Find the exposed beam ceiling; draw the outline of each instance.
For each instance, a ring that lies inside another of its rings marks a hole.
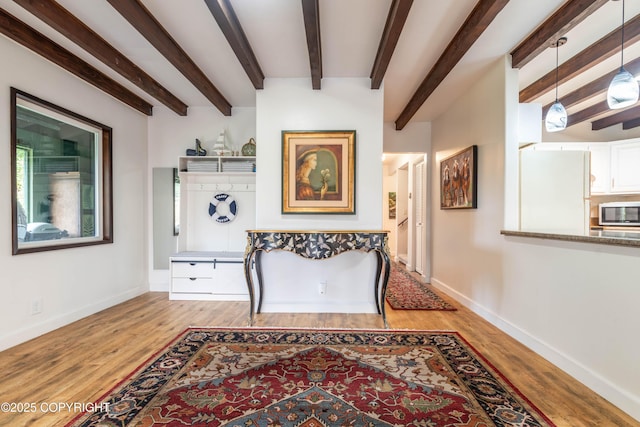
[[[620,45],[622,33],[622,29],[618,28],[605,36],[578,54],[563,63],[558,67],[557,73],[558,85],[565,82],[605,59],[615,54],[620,52]],[[535,99],[554,88],[556,84],[556,70],[554,69],[527,87],[520,91],[520,102],[530,102]],[[625,43],[634,43],[640,40],[640,15],[625,23],[624,29],[625,39]]]
[[[371,89],[379,89],[405,23],[414,0],[393,0],[390,7],[382,37],[380,43],[371,73]]]
[[[149,116],[152,116],[152,105],[147,102],[89,64],[78,58],[72,53],[6,12],[0,8],[0,32],[29,49],[71,73],[135,109]]]
[[[599,130],[618,124],[628,121],[636,119],[640,116],[640,105],[635,107],[629,108],[619,112],[603,118],[596,120],[592,122],[592,130]]]
[[[195,63],[145,7],[137,0],[107,0],[111,5],[115,9],[155,47],[175,67],[214,105],[226,116],[231,116],[231,105]]]
[[[264,85],[264,75],[235,13],[229,0],[204,0],[226,38],[239,61],[247,74],[255,89],[263,89]]]
[[[569,93],[559,99],[565,108],[568,108],[590,98],[606,92],[611,81],[615,75],[619,70],[619,66],[617,68]],[[625,64],[625,69],[634,75],[640,72],[640,58],[631,61]],[[544,106],[543,111],[546,111],[552,105],[550,103]]]
[[[627,130],[632,129],[638,127],[640,127],[640,117],[629,120],[625,121],[624,121],[622,125],[623,130]]]
[[[397,119],[395,123],[396,130],[402,130],[427,99],[435,90],[464,55],[471,47],[509,1],[507,0],[479,0],[473,10],[437,61],[431,69]]]
[[[583,109],[575,113],[568,115],[567,120],[567,126],[572,126],[582,122],[586,121],[595,117],[601,114],[605,111],[609,110],[608,102],[602,101],[597,103]]]
[[[182,116],[187,116],[187,105],[171,93],[103,39],[89,27],[56,2],[40,0],[13,0],[18,4],[78,45],[126,78],[131,82],[161,102],[176,113]]]
[[[547,48],[555,45],[556,41],[567,33],[609,0],[571,0],[568,1],[511,52],[513,68],[521,68]]]
[[[620,52],[621,30],[619,16],[620,6],[604,0],[554,0],[532,21],[527,17],[539,9],[505,0],[462,0],[454,5],[438,3],[430,4],[408,0],[388,0],[387,5],[373,7],[365,0],[320,4],[320,0],[301,0],[292,6],[288,0],[249,6],[245,0],[207,0],[186,4],[178,9],[150,0],[109,0],[90,7],[74,0],[15,0],[6,4],[7,11],[25,21],[18,21],[10,15],[21,29],[8,29],[7,23],[1,31],[14,40],[33,33],[19,42],[140,111],[151,115],[151,104],[126,89],[131,83],[179,115],[186,115],[189,104],[201,106],[212,102],[224,115],[231,115],[231,105],[207,77],[219,73],[218,82],[240,102],[239,107],[251,106],[251,96],[264,86],[265,76],[254,52],[256,48],[269,76],[282,78],[310,76],[313,90],[320,90],[323,74],[339,77],[365,77],[368,71],[373,91],[385,87],[385,120],[395,120],[395,129],[402,130],[410,120],[427,120],[442,112],[442,97],[461,95],[450,81],[461,74],[478,72],[467,65],[497,59],[496,51],[502,55],[511,50],[513,68],[519,68],[519,80],[531,82],[523,86],[518,97],[524,102],[542,102],[546,111],[556,83],[556,73],[549,60],[552,42],[569,32],[571,57],[558,67],[559,84],[563,85],[560,101],[569,111],[568,126],[595,119],[593,129],[621,123],[624,130],[637,126],[633,113],[609,109],[602,97],[618,68],[614,56]],[[640,45],[640,7],[631,4],[631,17],[624,25],[626,70],[640,75]],[[523,40],[514,48],[509,46],[505,34],[512,34],[517,20],[520,26],[542,21],[536,28],[528,27],[509,40]],[[365,4],[372,12],[372,19],[354,19]],[[489,56],[483,56],[488,45],[500,44],[497,35],[506,43]],[[286,36],[265,35],[273,26],[285,29]],[[102,62],[83,62],[87,53]],[[321,38],[320,5],[323,13],[322,29],[328,33]],[[321,41],[326,42],[324,62]],[[216,20],[218,28],[213,28],[211,17]],[[174,93],[189,100],[183,103]],[[108,73],[98,76],[97,69]],[[337,56],[335,50],[346,49]]]
[[[317,0],[302,0],[303,17],[306,34],[309,57],[312,86],[314,90],[321,90],[322,68],[322,55],[320,29],[319,4]]]

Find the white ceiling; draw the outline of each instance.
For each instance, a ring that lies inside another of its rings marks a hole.
[[[384,117],[387,122],[395,121],[419,85],[476,4],[476,0],[415,0],[384,79],[385,102]],[[203,0],[141,0],[234,107],[255,107],[255,90]],[[494,21],[414,116],[412,121],[431,121],[469,89],[473,82],[493,61],[509,52],[565,2],[561,0],[511,0]],[[389,8],[392,0],[320,0],[320,12],[323,77],[369,77]],[[266,78],[295,77],[310,77],[308,54],[300,0],[230,0]],[[104,0],[58,0],[60,4],[79,18],[189,106],[211,106],[210,102],[118,13]],[[621,2],[610,1],[568,34],[568,43],[559,50],[560,63],[619,26],[621,21]],[[0,0],[0,7],[45,34],[155,106],[161,104],[10,0]],[[548,49],[520,70],[520,88],[525,87],[555,67],[555,50]],[[617,55],[585,74],[584,83],[618,66],[621,58]],[[626,0],[626,20],[640,13],[640,0]],[[625,60],[640,55],[640,47],[626,46]],[[579,82],[574,80],[560,87],[561,94],[578,86]],[[551,92],[539,99],[543,104],[552,101],[554,96]]]

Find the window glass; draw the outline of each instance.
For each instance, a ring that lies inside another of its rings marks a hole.
[[[111,242],[111,158],[111,129],[105,126],[19,91],[12,88],[12,104],[13,192],[14,217],[13,248],[14,254],[85,245]]]

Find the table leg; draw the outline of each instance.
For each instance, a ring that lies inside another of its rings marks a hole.
[[[261,259],[263,251],[258,249],[255,254],[255,263],[259,294],[257,308],[256,313],[260,314],[261,310],[263,292],[263,275],[261,265]]]
[[[376,257],[376,270],[374,292],[375,301],[376,303],[377,313],[382,314],[381,305],[384,305],[384,300],[380,300],[380,280],[383,260],[381,252],[375,249]]]
[[[250,313],[249,315],[248,326],[252,326],[254,319],[254,299],[255,301],[253,279],[251,271],[251,264],[253,256],[255,252],[252,250],[246,254],[244,260],[244,265],[245,279],[247,284],[250,302]]]
[[[389,328],[386,318],[385,302],[387,286],[390,273],[390,260],[389,255],[385,250],[381,251],[381,255],[384,261],[384,274],[382,282],[381,295],[380,297],[381,301],[381,306],[382,316],[385,328]]]

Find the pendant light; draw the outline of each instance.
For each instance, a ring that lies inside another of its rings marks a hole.
[[[637,102],[639,98],[639,86],[637,81],[633,75],[625,69],[623,65],[624,63],[623,55],[624,47],[624,0],[622,0],[622,21],[621,32],[622,36],[621,47],[621,65],[619,71],[614,77],[609,86],[607,94],[607,100],[608,106],[612,109],[620,109],[631,105]]]
[[[558,101],[558,48],[567,42],[567,37],[562,37],[553,44],[556,50],[556,84],[555,91],[556,99],[547,112],[545,119],[545,127],[547,132],[555,132],[563,130],[566,128],[567,120],[567,113],[565,107]]]

